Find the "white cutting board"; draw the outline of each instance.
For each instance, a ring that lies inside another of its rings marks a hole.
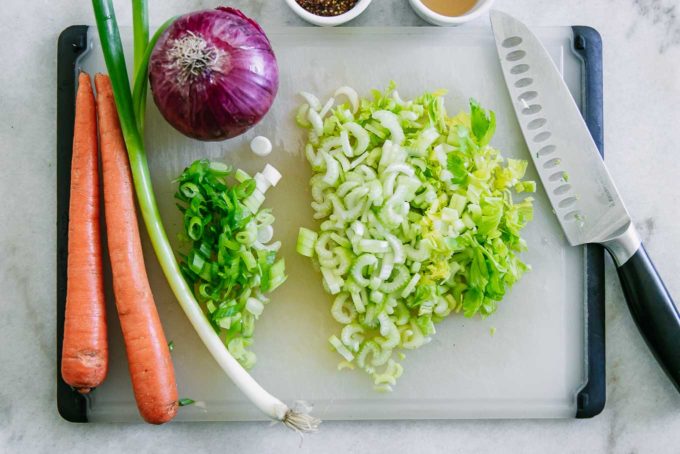
[[[584,250],[568,246],[541,188],[536,196],[535,219],[524,231],[530,249],[523,256],[533,267],[499,305],[498,312],[486,319],[453,315],[439,325],[431,343],[415,351],[407,351],[403,374],[392,394],[375,393],[371,379],[361,371],[336,371],[339,355],[329,349],[327,338],[340,329],[329,313],[331,298],[322,291],[321,278],[308,260],[294,253],[298,226],[314,227],[308,185],[310,170],[301,152],[305,133],[295,126],[292,114],[301,101],[296,95],[301,89],[318,94],[323,101],[340,85],[350,85],[366,96],[371,88],[383,89],[393,79],[402,97],[411,98],[427,90],[447,88],[446,106],[451,114],[466,108],[470,96],[497,113],[497,133],[492,143],[510,157],[529,158],[502,79],[490,30],[463,27],[458,29],[430,28],[291,28],[268,31],[280,65],[280,90],[272,110],[262,122],[242,137],[220,143],[203,143],[184,138],[163,121],[153,103],[149,103],[147,138],[151,171],[162,217],[173,243],[181,219],[173,198],[175,187],[171,182],[194,159],[207,157],[226,161],[253,173],[269,162],[282,171],[283,181],[269,193],[265,205],[273,208],[276,218],[275,237],[282,241],[289,279],[275,294],[256,326],[254,350],[259,359],[251,374],[270,392],[288,403],[302,399],[314,404],[314,414],[323,419],[508,418],[574,417],[577,393],[585,381],[584,300]],[[144,237],[146,264],[167,338],[175,343],[173,355],[180,397],[192,398],[202,405],[181,408],[176,420],[251,420],[264,418],[234,387],[200,342],[168,287],[149,244]],[[110,370],[107,381],[92,394],[88,407],[89,421],[140,421],[134,402],[109,280]],[[571,51],[571,28],[538,29],[538,33],[564,74],[576,99],[580,100],[581,64]],[[267,159],[252,156],[246,144],[256,135],[271,137],[275,150]],[[90,72],[106,71],[97,40],[91,30],[93,49],[80,61],[83,69]],[[538,179],[530,163],[529,178]],[[131,48],[129,33],[125,33],[126,48]]]

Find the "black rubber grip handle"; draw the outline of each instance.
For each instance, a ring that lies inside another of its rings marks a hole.
[[[670,295],[642,244],[635,253],[628,261],[618,268],[618,273],[626,299],[634,320],[647,344],[660,364],[680,393],[680,315]]]

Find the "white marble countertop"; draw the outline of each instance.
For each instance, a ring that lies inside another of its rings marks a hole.
[[[651,356],[632,321],[610,262],[607,271],[607,406],[602,414],[590,420],[482,421],[326,422],[319,433],[305,438],[302,446],[298,437],[284,429],[263,423],[233,423],[174,424],[161,427],[124,424],[75,425],[65,422],[57,415],[55,397],[55,198],[56,38],[67,25],[93,22],[90,2],[4,0],[0,12],[0,58],[4,63],[0,78],[0,182],[5,220],[0,225],[1,281],[0,330],[0,452],[9,452],[181,452],[312,452],[316,453],[473,452],[575,452],[649,453],[678,452],[680,441],[680,397]],[[674,0],[577,0],[566,2],[534,0],[497,0],[497,6],[532,25],[592,25],[600,31],[604,40],[605,140],[608,166],[671,293],[680,296],[680,241],[678,199],[680,164],[678,158],[680,98],[680,2]],[[352,25],[423,25],[404,0],[376,0]],[[228,2],[268,25],[304,25],[280,0],[236,0]],[[204,0],[151,0],[151,23],[191,10],[216,6],[221,2]],[[117,0],[120,23],[129,25],[129,1]]]

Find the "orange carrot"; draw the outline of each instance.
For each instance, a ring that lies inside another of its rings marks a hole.
[[[115,299],[126,348],[129,369],[135,397],[141,416],[149,423],[160,424],[171,420],[177,412],[178,398],[174,372],[169,349],[156,308],[145,268],[133,196],[132,180],[123,136],[121,131],[110,80],[107,75],[97,74],[95,79],[104,188],[105,217]]]
[[[97,125],[95,100],[89,75],[81,71],[78,80],[71,172],[67,270],[67,289],[61,371],[64,381],[84,394],[102,383],[106,376],[108,368],[108,353],[100,226],[98,153],[97,148]]]

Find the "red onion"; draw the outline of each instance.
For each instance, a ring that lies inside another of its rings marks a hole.
[[[278,89],[278,66],[269,41],[260,26],[237,9],[219,6],[217,9],[194,12],[180,17],[161,36],[151,54],[149,65],[149,78],[154,100],[164,118],[174,127],[187,136],[201,140],[224,140],[241,134],[260,121],[272,105]]]

